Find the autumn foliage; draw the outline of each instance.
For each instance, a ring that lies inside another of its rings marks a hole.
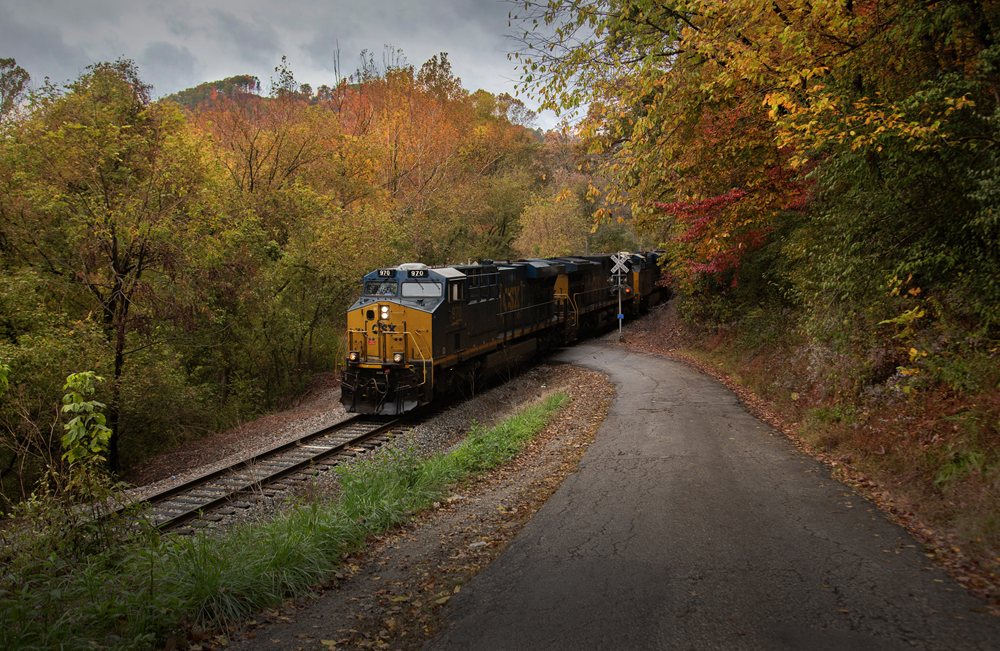
[[[919,3],[890,0],[669,1],[595,0],[584,2],[519,3],[511,12],[512,25],[524,27],[515,61],[521,65],[523,89],[559,111],[589,107],[580,124],[599,174],[608,180],[604,199],[629,206],[639,225],[656,235],[683,280],[734,268],[767,242],[782,250],[785,294],[822,307],[833,297],[860,296],[871,287],[865,275],[919,274],[924,285],[945,292],[958,285],[980,320],[997,323],[997,264],[989,252],[997,235],[996,153],[1000,50],[996,40],[1000,3],[980,0]]]
[[[466,91],[443,53],[416,69],[391,47],[380,62],[363,52],[357,72],[315,90],[298,83],[283,58],[266,92],[258,79],[238,75],[155,102],[132,61],[97,64],[65,88],[47,84],[5,115],[0,143],[0,307],[0,363],[8,364],[10,388],[0,404],[0,495],[11,502],[31,492],[33,476],[60,459],[47,405],[57,405],[65,376],[90,369],[108,379],[98,389],[108,410],[110,468],[118,472],[204,428],[229,426],[251,413],[277,406],[304,388],[311,375],[337,367],[345,307],[355,298],[361,277],[373,268],[408,261],[435,263],[518,256],[513,244],[522,230],[522,212],[547,183],[531,163],[540,135],[530,128],[534,114],[512,96]],[[3,83],[19,81],[6,67]]]

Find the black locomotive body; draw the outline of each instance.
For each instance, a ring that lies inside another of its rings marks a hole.
[[[347,311],[347,360],[342,376],[342,402],[349,412],[394,415],[432,402],[436,396],[464,387],[474,391],[476,381],[511,368],[544,349],[565,344],[614,322],[621,297],[621,315],[633,315],[660,301],[656,254],[630,254],[613,257],[606,255],[510,261],[438,267],[412,263],[376,270],[364,276],[362,297]]]

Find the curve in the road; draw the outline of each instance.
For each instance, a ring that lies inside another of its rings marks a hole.
[[[676,361],[605,343],[588,343],[559,353],[556,360],[602,370],[618,385],[618,397],[579,468],[523,530],[507,551],[450,601],[449,629],[424,649],[566,649],[808,649],[813,650],[1000,649],[1000,622],[940,569],[930,564],[916,541],[850,488],[831,478],[826,468],[797,450],[777,432],[745,411],[734,394],[716,381]]]

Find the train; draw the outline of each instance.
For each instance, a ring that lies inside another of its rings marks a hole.
[[[477,384],[513,369],[544,350],[566,345],[610,326],[620,319],[644,312],[663,298],[656,253],[625,253],[506,261],[485,261],[463,265],[430,266],[420,263],[406,263],[374,270],[363,277],[361,296],[347,311],[346,358],[341,375],[341,402],[349,413],[398,416],[458,391],[474,393]]]

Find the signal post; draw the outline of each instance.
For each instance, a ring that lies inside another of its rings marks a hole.
[[[627,290],[627,275],[629,271],[631,253],[623,251],[611,256],[614,265],[612,272],[611,283],[614,291],[618,297],[619,342],[624,342],[622,327],[624,316],[622,308],[622,292]]]

